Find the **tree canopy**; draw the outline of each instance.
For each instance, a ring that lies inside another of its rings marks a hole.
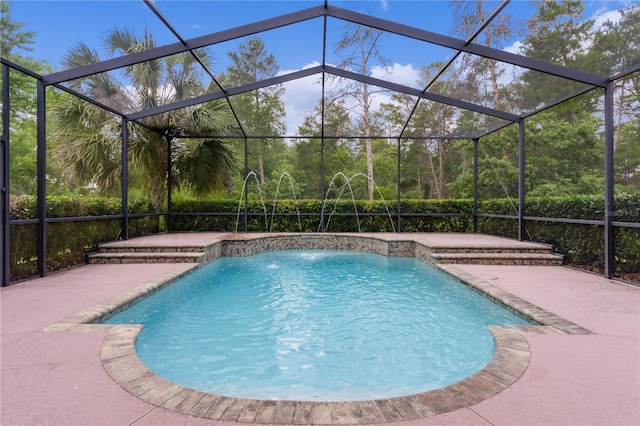
[[[504,121],[448,105],[390,91],[368,84],[335,84],[325,98],[303,117],[298,129],[287,129],[284,100],[289,86],[281,84],[240,93],[231,97],[144,118],[141,125],[129,124],[130,185],[146,193],[154,208],[161,211],[166,200],[168,172],[176,191],[202,196],[238,198],[243,181],[244,135],[262,135],[247,139],[247,170],[254,170],[267,194],[273,195],[278,178],[287,171],[294,180],[300,198],[323,198],[336,174],[365,176],[352,182],[357,197],[372,199],[380,196],[373,189],[374,182],[386,197],[394,197],[398,182],[402,198],[464,198],[472,196],[472,141],[445,137],[473,134],[504,125]],[[124,113],[147,110],[221,90],[218,81],[223,87],[239,87],[279,76],[281,70],[266,41],[256,34],[238,41],[227,53],[227,61],[216,61],[208,49],[200,49],[126,67],[117,73],[102,73],[64,83],[71,89]],[[524,22],[506,14],[480,32],[476,43],[501,50],[516,32],[523,32],[518,53],[530,58],[610,76],[636,65],[640,54],[640,7],[633,3],[619,11],[619,19],[598,24],[584,16],[585,4],[580,0],[535,3],[536,13]],[[602,92],[599,88],[526,119],[526,188],[528,196],[602,193],[603,176]],[[81,190],[109,194],[119,192],[122,172],[121,117],[61,91],[50,91],[49,108],[51,112],[49,182],[53,191]],[[517,114],[526,113],[580,90],[581,84],[532,70],[509,68],[506,64],[463,53],[446,68],[439,60],[421,67],[414,85],[434,93]],[[617,191],[640,191],[640,74],[636,72],[615,82],[615,180]],[[12,71],[12,112],[11,193],[33,193],[35,168],[34,79]],[[511,125],[480,138],[479,181],[482,198],[516,197],[518,175],[518,125]],[[367,76],[391,66],[378,48],[385,40],[381,31],[349,23],[334,48],[341,69]],[[116,27],[106,35],[102,51],[80,42],[70,50],[61,65],[65,70],[158,46],[154,34]],[[10,3],[2,0],[2,57],[45,73],[49,67],[28,54],[34,35],[12,19]],[[457,27],[453,35],[464,39],[490,16],[489,1],[464,2],[453,0],[452,4]],[[213,71],[217,81],[202,71],[202,65]],[[300,138],[274,137],[292,131]],[[382,136],[401,134],[403,139]]]

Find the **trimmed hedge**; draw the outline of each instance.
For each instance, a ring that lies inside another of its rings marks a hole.
[[[589,225],[535,221],[525,221],[525,238],[534,241],[553,245],[555,251],[564,255],[566,264],[599,271],[604,267],[604,227],[600,225]],[[525,216],[595,220],[603,220],[605,213],[603,196],[572,196],[567,197],[532,198],[526,200]],[[616,264],[616,273],[640,273],[640,228],[628,228],[614,227]],[[614,211],[606,213],[612,216],[614,221],[640,223],[640,194],[622,194],[615,197]],[[518,237],[518,225],[516,220],[493,218],[479,218],[479,232],[513,238]],[[515,215],[512,201],[504,199],[481,202],[478,213],[506,215]]]
[[[105,219],[47,223],[47,272],[68,268],[85,262],[85,253],[93,251],[99,242],[113,241],[121,237],[122,228],[120,219]],[[37,275],[37,224],[32,224],[10,225],[10,272],[12,281],[30,277]],[[102,216],[121,214],[120,198],[53,196],[47,198],[47,218]],[[16,196],[10,198],[10,216],[12,220],[36,218],[36,196]],[[159,232],[159,222],[157,216],[147,218],[130,218],[129,223],[129,236],[147,235]],[[144,213],[150,211],[150,206],[143,202],[132,202],[129,207],[131,213]]]
[[[319,200],[278,200],[274,214],[272,201],[261,202],[248,200],[248,232],[301,232],[316,232],[326,230],[330,232],[358,232],[358,221],[362,232],[392,232],[397,226],[397,202],[389,202],[356,200],[358,219],[354,214],[354,205],[352,201],[328,201],[324,208],[324,226],[320,230],[320,216],[323,203]],[[604,266],[604,226],[534,221],[525,221],[525,239],[553,245],[555,251],[564,255],[567,264],[598,271]],[[402,200],[401,205],[401,232],[472,232],[473,226],[472,212],[473,206],[472,200]],[[240,215],[238,201],[222,200],[199,200],[181,199],[173,203],[172,230],[177,231],[204,231],[231,232],[244,230],[244,203],[240,203]],[[602,196],[572,196],[566,197],[532,198],[526,200],[525,216],[594,220],[602,220],[604,216],[604,200]],[[615,243],[617,271],[623,273],[640,273],[640,229],[615,227]],[[614,212],[609,212],[615,221],[640,222],[640,194],[616,196]],[[512,238],[518,238],[518,220],[497,218],[478,218],[478,232]],[[517,203],[514,210],[514,200],[497,199],[478,203],[479,213],[513,216],[517,214]],[[437,216],[412,216],[412,214],[431,214]],[[218,213],[214,215],[195,214],[204,213]],[[301,227],[298,222],[298,211],[300,215]]]
[[[356,200],[357,218],[354,214],[354,202],[349,200],[329,201],[324,205],[324,222],[321,229],[320,218],[323,207],[321,200],[277,200],[274,213],[273,201],[268,200],[264,202],[248,200],[248,231],[253,232],[319,232],[357,232],[359,222],[361,232],[392,232],[397,229],[397,202],[389,202]],[[108,219],[52,223],[47,224],[47,270],[62,269],[85,262],[85,253],[95,250],[96,243],[115,240],[121,237],[121,223],[119,219]],[[604,263],[603,226],[533,221],[525,221],[526,239],[553,245],[556,251],[565,255],[565,263],[593,270],[600,270]],[[401,200],[401,232],[473,232],[472,200]],[[176,197],[172,205],[171,227],[172,231],[206,231],[225,232],[244,231],[244,203],[239,204],[238,200],[199,200]],[[575,196],[569,197],[535,198],[527,199],[525,216],[601,220],[605,216],[603,196]],[[117,215],[121,213],[120,198],[62,197],[47,198],[47,218]],[[10,234],[11,280],[36,276],[36,224],[11,225]],[[616,275],[640,274],[640,229],[615,227]],[[640,194],[628,195],[616,195],[614,212],[607,212],[615,221],[640,223]],[[483,233],[514,238],[518,236],[517,219],[482,218],[478,219],[478,230]],[[11,219],[32,219],[36,217],[36,198],[29,196],[11,197]],[[159,233],[159,217],[130,218],[130,237]],[[513,200],[497,199],[479,203],[479,214],[515,215]],[[131,202],[131,214],[151,212],[150,206],[142,202]]]
[[[356,200],[355,204],[350,200],[328,201],[324,206],[324,224],[320,227],[320,218],[323,211],[323,206],[321,200],[278,200],[275,209],[271,200],[265,202],[249,200],[247,204],[248,217],[247,228],[248,232],[319,232],[323,231],[334,232],[376,232],[392,232],[397,230],[397,202],[389,202]],[[237,201],[223,200],[202,200],[180,199],[173,203],[172,208],[171,229],[175,231],[206,231],[225,232],[244,231],[245,205]],[[472,217],[454,216],[463,213],[472,213],[472,203],[468,200],[409,200],[401,202],[401,210],[405,216],[401,220],[402,232],[469,232],[472,228]],[[413,213],[420,214],[443,214],[443,216],[409,216]]]

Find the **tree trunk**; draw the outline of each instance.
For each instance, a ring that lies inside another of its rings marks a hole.
[[[162,211],[166,197],[165,194],[165,174],[155,173],[150,173],[149,177],[148,186],[149,195],[148,195],[150,204],[151,204],[154,211],[158,212]]]
[[[441,199],[440,187],[439,183],[438,174],[434,160],[435,155],[432,152],[430,148],[427,143],[426,150],[427,158],[429,166],[431,172],[433,185],[432,186],[436,193],[437,199]]]
[[[496,72],[495,68],[495,64],[493,60],[489,60],[489,66],[490,76],[492,84],[493,90],[493,95],[494,107],[497,107],[499,103],[499,89],[498,85]],[[489,48],[490,46],[488,40],[486,44]]]
[[[444,159],[445,155],[444,150],[444,145],[442,140],[438,140],[437,147],[438,157],[439,161],[438,166],[438,179],[437,183],[438,191],[438,199],[444,199],[445,194],[444,193],[445,188],[444,187],[444,180],[445,182],[444,173]]]
[[[368,180],[368,199],[373,201],[374,197],[374,188],[373,165],[373,157],[371,139],[367,138],[365,143],[366,149],[367,172]]]
[[[155,212],[159,212],[163,209],[166,198],[166,188],[165,183],[168,182],[168,171],[167,156],[170,143],[163,136],[155,135],[145,143],[153,144],[155,149],[151,149],[147,151],[147,155],[143,160],[145,169],[147,170],[148,179],[147,183],[148,189],[148,198],[151,205]]]
[[[618,142],[622,124],[623,118],[624,102],[624,98],[625,86],[626,83],[624,79],[621,79],[620,92],[617,99],[618,100],[617,111],[617,122],[615,123],[614,134],[614,151],[616,150]]]
[[[490,79],[492,84],[493,94],[494,107],[498,105],[499,101],[499,90],[498,86],[496,69],[494,60],[488,59],[488,63],[490,75]],[[480,25],[484,25],[485,19],[483,13],[483,3],[479,0],[476,5],[477,9],[477,14],[479,21]],[[484,32],[485,44],[487,47],[491,47],[491,37],[489,32],[486,28],[483,32]]]

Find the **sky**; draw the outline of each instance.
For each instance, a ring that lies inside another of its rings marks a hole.
[[[37,59],[46,60],[55,69],[60,69],[60,62],[71,48],[81,41],[98,50],[103,59],[109,57],[100,48],[105,35],[116,26],[130,28],[140,35],[146,30],[153,34],[159,45],[178,41],[141,0],[81,1],[39,0],[13,0],[11,8],[13,20],[27,24],[23,29],[36,32],[34,49],[30,54]],[[204,35],[311,7],[322,6],[323,0],[289,1],[229,1],[213,0],[181,1],[155,0],[154,4],[182,36],[187,39]],[[450,3],[446,1],[422,0],[405,1],[397,0],[330,1],[329,4],[427,30],[459,38],[466,37],[456,33]],[[282,73],[321,64],[323,48],[322,43],[323,19],[317,19],[259,34],[268,52],[275,55]],[[383,40],[383,54],[388,60],[387,66],[372,66],[371,75],[418,88],[418,74],[420,67],[435,61],[446,61],[454,54],[451,50],[392,35]],[[287,134],[293,134],[305,115],[316,106],[320,97],[320,87],[314,78],[286,83],[283,99],[287,112]],[[617,1],[585,0],[587,18],[596,18],[598,25],[607,19],[616,20],[619,15],[615,10],[628,4],[629,0]],[[332,65],[341,62],[334,49],[344,29],[344,22],[331,18],[327,22],[328,37],[325,62]],[[228,62],[227,52],[238,48],[239,39],[217,45],[211,49],[214,60],[213,72],[224,70]],[[535,12],[535,6],[528,1],[516,0],[510,3],[503,12],[523,21]],[[515,35],[500,48],[517,54],[521,40]],[[487,7],[496,8],[501,2],[488,0]],[[385,101],[389,95],[380,95],[374,102],[378,104]]]

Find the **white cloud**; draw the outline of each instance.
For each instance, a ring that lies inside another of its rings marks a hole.
[[[287,134],[292,135],[297,134],[297,130],[304,120],[304,116],[311,112],[319,103],[322,94],[321,75],[316,75],[309,77],[290,81],[284,84],[285,92],[281,99],[285,106],[286,116],[285,121],[287,128]],[[372,77],[389,81],[415,88],[419,77],[419,70],[414,69],[412,64],[404,65],[396,63],[387,67],[373,67],[371,71]],[[373,92],[371,96],[373,110],[379,110],[380,104],[390,102],[391,92]],[[340,79],[327,79],[325,89],[328,93],[339,90],[339,86],[346,83]],[[316,60],[302,67],[302,70],[320,65]],[[298,70],[281,70],[280,75],[291,73]],[[346,100],[348,108],[354,106],[353,102]]]
[[[523,43],[519,40],[517,40],[509,46],[505,47],[503,50],[509,53],[518,54],[522,55],[522,53]]]
[[[622,16],[619,10],[610,10],[606,8],[600,8],[589,18],[594,20],[594,30],[599,30],[605,22],[610,21],[615,24],[620,20]],[[507,52],[522,55],[522,50],[523,44],[521,40],[516,40],[510,45],[502,49]],[[589,47],[593,40],[583,40],[583,47],[585,48]]]
[[[621,18],[621,13],[617,10],[611,10],[604,8],[600,8],[589,18],[594,20],[594,30],[599,30],[605,22],[610,21],[614,23],[618,22]],[[498,68],[504,71],[503,73],[499,78],[498,82],[501,88],[515,79],[518,78],[523,69],[506,63],[498,63]],[[503,48],[503,51],[519,55],[524,55],[523,50],[523,42],[520,40],[516,40],[510,45]],[[583,49],[588,49],[594,41],[591,39],[586,39],[582,41],[581,45]]]
[[[413,64],[401,65],[403,64],[394,63],[393,65],[385,67],[376,66],[371,69],[371,75],[372,77],[389,81],[411,87],[415,87],[419,79],[419,70],[414,69]]]
[[[501,88],[511,83],[516,77],[515,75],[518,69],[519,68],[515,66],[507,63],[498,62],[496,65],[498,69],[504,71],[498,78],[498,83]],[[523,55],[522,48],[523,48],[523,44],[520,40],[516,40],[510,45],[503,48],[503,51],[519,55]]]
[[[601,8],[596,11],[591,17],[594,21],[594,30],[596,31],[600,30],[605,22],[609,21],[613,23],[617,23],[621,18],[622,16],[618,10],[609,10],[606,8]],[[585,50],[590,49],[594,41],[592,37],[586,39],[581,41],[581,47]]]
[[[622,16],[618,10],[609,10],[604,8],[597,11],[592,18],[595,22],[594,25],[595,29],[600,29],[605,22],[610,21],[614,23],[618,22]]]
[[[380,105],[383,103],[390,103],[391,101],[391,93],[389,92],[380,92],[372,94],[371,98],[372,102],[371,103],[371,107],[372,111],[377,111],[380,109]]]
[[[284,84],[285,92],[281,98],[282,102],[284,103],[286,115],[285,122],[287,129],[287,134],[297,134],[298,127],[304,120],[304,116],[313,110],[318,104],[322,91],[319,75],[290,81]],[[302,70],[320,65],[316,60],[302,67]],[[281,75],[290,73],[298,70],[282,70],[279,74]]]

